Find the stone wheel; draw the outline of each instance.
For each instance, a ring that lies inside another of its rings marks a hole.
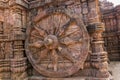
[[[77,72],[81,68],[83,68],[83,65],[88,53],[89,42],[88,38],[87,33],[83,25],[79,25],[77,19],[71,17],[65,14],[61,13],[54,13],[56,14],[47,15],[40,19],[32,26],[27,28],[27,32],[26,47],[26,53],[28,58],[34,69],[44,76],[53,77],[64,77],[69,76]]]

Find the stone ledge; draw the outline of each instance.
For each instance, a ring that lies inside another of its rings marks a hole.
[[[86,77],[79,77],[67,78],[50,78],[38,77],[31,77],[28,79],[24,79],[27,80],[114,80],[110,77],[111,78],[98,78]]]

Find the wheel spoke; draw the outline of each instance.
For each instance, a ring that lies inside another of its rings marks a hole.
[[[52,23],[49,23],[53,25],[50,27],[50,34],[54,34],[54,29],[58,26],[56,25],[57,21],[56,19],[55,21],[55,16],[52,15],[51,18],[52,22],[50,21]]]
[[[82,39],[81,38],[79,39],[75,39],[77,40],[73,39],[69,38],[70,37],[66,37],[62,39],[61,38],[60,43],[67,45],[71,45],[77,43],[82,43]]]
[[[49,65],[51,64],[51,60],[52,56],[51,57],[50,52],[49,50],[47,57],[48,55],[49,61],[47,65],[47,69],[49,69]]]
[[[40,55],[39,60],[41,63],[41,60],[46,58],[48,55],[49,50],[47,49],[45,49],[41,51],[38,53]]]
[[[31,34],[31,36],[38,38],[42,40],[43,40],[43,38],[34,34]]]
[[[40,50],[41,49],[37,49],[37,50],[33,52],[33,54],[37,54]]]
[[[59,55],[59,56],[61,60],[63,65],[61,66],[65,69],[63,70],[66,70],[65,62],[63,57]]]
[[[57,55],[55,50],[52,50],[52,55],[53,67],[54,71],[57,71],[58,69],[58,55]]]
[[[56,36],[57,36],[62,23],[63,19],[61,18],[63,18],[63,14],[61,14],[61,15],[58,22],[59,22],[57,27],[56,28],[55,32]]]
[[[69,21],[64,25],[63,26],[59,31],[58,35],[61,37],[62,36],[63,36],[69,27],[71,23],[75,22],[75,19],[73,18],[71,18],[70,21]]]
[[[34,26],[34,29],[39,32],[39,35],[44,38],[45,36],[48,32],[41,27],[38,28],[37,26]]]
[[[70,34],[65,34],[59,38],[61,39],[65,37],[69,36],[79,31],[80,30],[76,30],[69,33]]]
[[[29,47],[41,48],[43,45],[44,44],[43,41],[39,41],[29,44]]]
[[[73,63],[77,62],[75,60],[70,53],[71,52],[67,50],[69,49],[59,47],[58,50],[60,51],[60,55],[65,58],[72,62]]]

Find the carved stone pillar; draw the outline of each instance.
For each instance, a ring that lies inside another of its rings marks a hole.
[[[80,0],[81,4],[81,11],[84,23],[86,24],[84,25],[87,25],[94,22],[99,22],[100,20],[99,7],[99,1],[97,0]]]
[[[27,58],[25,57],[24,48],[25,32],[24,34],[25,24],[27,23],[24,23],[26,15],[25,16],[25,11],[23,11],[24,9],[19,6],[14,6],[11,8],[12,12],[13,22],[14,20],[13,25],[13,33],[12,31],[13,36],[11,36],[13,39],[13,58],[11,60],[11,76],[12,80],[22,80],[26,78],[27,76],[26,70],[27,68]]]
[[[117,5],[119,6],[115,7],[116,12],[116,16],[117,22],[118,32],[120,32],[120,13],[119,15],[120,11],[120,5]]]
[[[105,78],[103,79],[109,78],[108,65],[107,61],[108,61],[107,53],[104,49],[104,42],[102,37],[102,33],[104,30],[104,25],[102,23],[98,22],[94,23],[91,23],[88,27],[89,33],[90,31],[91,39],[91,43],[92,51],[90,61],[91,59],[91,65],[93,69],[91,72],[91,74],[94,76],[92,77],[101,78]]]
[[[118,38],[118,52],[120,56],[120,49],[119,51],[120,47],[120,13],[119,15],[120,11],[120,6],[118,6],[117,15],[117,21],[118,33],[117,32]],[[120,57],[118,57],[118,60],[120,60]]]
[[[10,55],[8,55],[12,52],[11,47],[11,43],[8,37],[10,36],[7,34],[6,35],[5,29],[6,23],[7,25],[6,20],[6,15],[7,17],[6,12],[6,8],[5,10],[6,4],[5,6],[6,3],[2,1],[0,1],[0,78],[1,80],[6,79],[10,79]]]
[[[26,76],[27,78],[26,68],[27,70],[27,64],[26,60],[27,58],[25,56],[24,46],[25,36],[26,20],[26,8],[25,8],[27,4],[26,4],[21,0],[0,0],[0,80],[23,80]]]

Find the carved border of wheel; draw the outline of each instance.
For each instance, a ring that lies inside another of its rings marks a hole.
[[[35,23],[35,24],[30,26],[27,28],[26,35],[25,47],[26,49],[26,54],[28,58],[28,59],[32,65],[34,69],[40,73],[41,74],[45,76],[52,77],[66,77],[72,75],[78,71],[83,68],[84,63],[87,57],[89,48],[89,40],[88,33],[80,18],[74,18],[67,14],[63,13],[59,13],[57,14],[62,14],[64,16],[68,15],[66,16],[70,18],[70,20],[72,20],[77,26],[78,28],[79,26],[80,31],[82,34],[83,35],[77,34],[82,37],[82,38],[77,41],[81,41],[82,39],[82,46],[80,47],[81,51],[81,52],[77,54],[79,54],[78,58],[77,58],[74,60],[72,60],[66,57],[68,59],[72,61],[70,62],[74,64],[70,67],[66,69],[61,71],[57,71],[55,67],[54,70],[48,70],[40,66],[40,63],[36,63],[38,62],[33,58],[33,54],[30,49],[29,47],[30,43],[29,40],[30,42],[31,33],[33,29],[33,26],[35,27],[36,26],[34,25],[38,23],[44,19],[45,18],[42,18],[42,19],[41,18],[35,22],[31,22],[34,23]],[[63,48],[58,44],[62,44],[61,40],[62,42],[62,40],[59,39],[58,34],[57,36],[52,34],[52,35],[51,34],[47,35],[45,38],[44,36],[44,40],[35,42],[32,45],[35,47],[41,48],[41,44],[43,46],[45,46],[46,50],[51,50],[51,54],[52,53],[56,52],[58,56],[58,52],[61,51],[61,53],[63,53],[64,55],[65,51],[67,55],[68,52],[63,49],[65,48]],[[46,14],[44,17],[46,17],[46,18],[52,15],[56,14],[57,13],[53,13],[50,15],[51,14]],[[35,46],[33,45],[37,43],[38,44],[40,43],[40,45],[36,45]],[[64,45],[66,45],[68,44],[63,42]],[[63,34],[59,34],[59,36],[61,35]],[[65,33],[64,30],[63,32]],[[67,25],[69,25],[68,23]],[[57,48],[57,52],[56,50]],[[74,54],[73,52],[72,54]],[[69,42],[68,43],[69,45]]]

